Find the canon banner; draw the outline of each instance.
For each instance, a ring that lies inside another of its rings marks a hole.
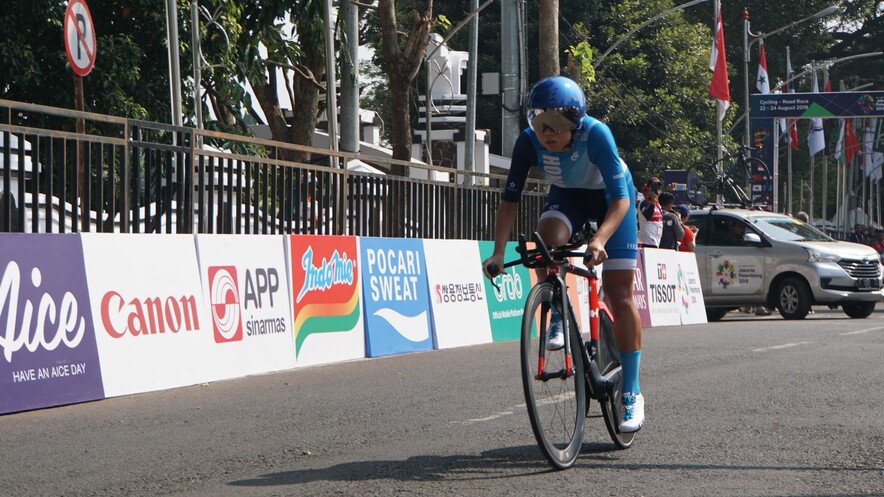
[[[81,235],[87,279],[101,362],[103,383],[107,397],[185,386],[230,377],[227,371],[229,365],[219,361],[213,349],[225,345],[216,343],[212,322],[203,303],[203,297],[193,235],[129,234],[125,235],[86,233]]]
[[[100,399],[104,396],[95,335],[85,277],[80,237],[73,234],[0,234],[0,330],[0,413],[5,413]]]

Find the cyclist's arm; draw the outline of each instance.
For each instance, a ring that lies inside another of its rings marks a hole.
[[[504,254],[518,210],[518,203],[502,200],[498,208],[494,237],[494,250],[493,254],[502,258]]]
[[[525,132],[522,132],[514,145],[510,169],[505,186],[502,192],[496,220],[494,235],[494,250],[492,255],[483,262],[483,270],[489,278],[494,275],[487,274],[487,267],[489,263],[495,263],[501,270],[504,263],[503,259],[505,251],[518,210],[518,204],[530,168],[536,164],[536,152],[530,139]]]

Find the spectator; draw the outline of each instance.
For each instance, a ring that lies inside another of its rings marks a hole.
[[[874,249],[880,254],[884,254],[884,230],[876,230],[875,235],[875,240],[869,245]]]
[[[690,208],[684,204],[679,204],[674,206],[673,210],[679,214],[684,231],[684,236],[679,241],[679,251],[688,252],[695,252],[695,236],[698,229],[696,226],[691,226],[687,224],[690,214]]]
[[[638,216],[639,224],[638,243],[640,247],[658,248],[662,234],[663,220],[663,214],[658,199],[663,183],[656,177],[652,177],[648,182],[643,185],[642,192],[644,198],[638,206]]]
[[[864,244],[868,244],[869,241],[865,233],[865,226],[861,224],[857,223],[854,227],[854,232],[850,234],[847,241],[857,243]]]
[[[667,190],[659,194],[659,205],[663,212],[662,217],[662,230],[659,248],[665,249],[678,250],[678,240],[684,237],[685,230],[681,222],[680,216],[672,211],[674,197],[672,193]]]
[[[799,211],[796,215],[795,218],[800,221],[804,223],[809,223],[809,217],[807,213],[803,211]]]

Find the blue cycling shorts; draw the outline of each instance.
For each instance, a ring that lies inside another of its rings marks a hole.
[[[569,230],[569,235],[574,233],[575,227],[580,228],[589,220],[595,220],[601,226],[608,209],[608,202],[604,189],[568,189],[551,185],[541,218],[557,218],[565,222]],[[637,220],[635,208],[635,188],[630,186],[630,207],[623,220],[605,245],[608,258],[604,263],[604,270],[613,270],[634,269],[638,253],[637,232]]]

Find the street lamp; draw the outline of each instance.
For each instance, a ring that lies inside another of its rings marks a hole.
[[[620,44],[628,39],[638,31],[659,19],[672,13],[686,8],[699,3],[707,1],[708,0],[693,0],[663,11],[642,23],[611,45],[598,59],[593,66],[594,69],[598,67],[607,56]]]
[[[880,56],[884,55],[884,52],[879,51],[847,56],[831,60],[823,61],[810,65],[809,68],[800,73],[796,74],[784,81],[779,81],[773,90],[775,91],[782,89],[789,83],[800,78],[805,75],[811,72],[824,67],[829,67],[837,63],[855,59]]]
[[[743,114],[745,128],[744,143],[748,148],[750,144],[749,96],[750,92],[749,87],[748,64],[750,59],[750,49],[753,44],[767,37],[778,33],[807,21],[823,18],[840,10],[838,6],[831,6],[812,15],[793,22],[768,33],[764,33],[754,34],[750,32],[750,28],[748,8],[744,8],[743,16],[744,24],[744,34],[743,38],[744,56],[744,98],[745,110]]]

